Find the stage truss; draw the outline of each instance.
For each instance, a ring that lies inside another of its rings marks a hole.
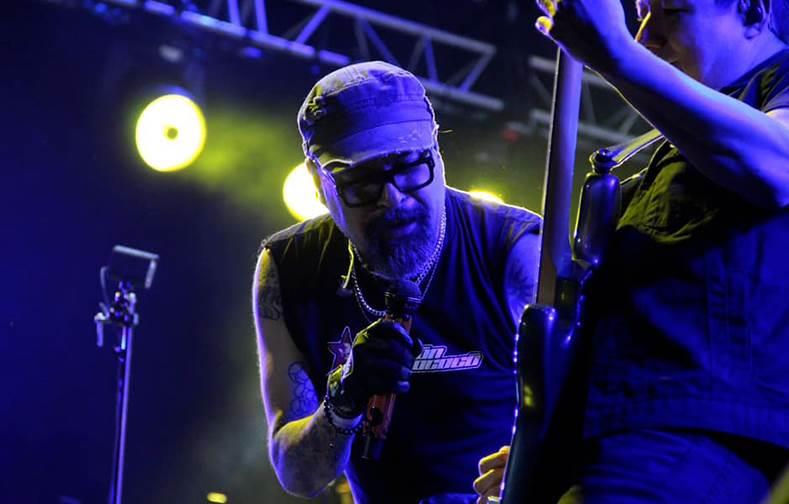
[[[380,59],[408,69],[418,76],[432,98],[480,111],[487,115],[506,111],[507,105],[503,99],[477,90],[480,75],[489,70],[497,50],[494,45],[340,0],[106,0],[87,2],[75,0],[44,0],[56,4],[90,6],[94,11],[99,6],[115,6],[170,18],[187,25],[233,39],[244,45],[266,51],[274,51],[336,67],[363,60]],[[580,140],[595,144],[614,144],[630,139],[649,127],[633,109],[620,98],[614,89],[598,76],[588,71],[584,75],[581,121],[579,125]],[[526,121],[509,122],[510,127],[528,134],[546,131],[550,120],[551,89],[554,67],[553,61],[533,55],[528,61],[531,72],[529,87],[532,97]],[[284,21],[273,15],[282,11],[285,3],[291,9],[299,9],[297,21]],[[320,32],[333,29],[343,37],[323,37]]]

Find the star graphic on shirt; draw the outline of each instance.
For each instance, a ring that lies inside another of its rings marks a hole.
[[[352,343],[352,336],[350,328],[347,325],[343,330],[339,340],[328,342],[327,346],[329,351],[332,355],[333,360],[331,365],[330,370],[334,369],[338,366],[345,363],[351,351]]]

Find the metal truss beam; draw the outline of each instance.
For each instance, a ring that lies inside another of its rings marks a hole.
[[[264,0],[102,0],[108,4],[139,9],[157,15],[177,18],[182,22],[255,45],[263,49],[283,52],[304,59],[316,59],[326,64],[339,67],[353,62],[355,58],[347,51],[332,50],[313,41],[318,30],[335,18],[345,18],[353,22],[356,46],[350,53],[360,54],[363,59],[382,59],[416,73],[430,95],[474,107],[496,112],[505,109],[501,99],[476,92],[474,86],[496,52],[496,47],[490,44],[403,19],[339,0],[277,0],[315,9],[305,20],[281,34],[271,34],[269,13]],[[398,61],[386,37],[392,34],[408,38],[413,45],[409,62]],[[459,65],[456,61],[443,60],[439,63],[435,53],[436,46],[443,46],[464,55],[464,61]],[[418,70],[426,68],[426,75]]]
[[[431,96],[490,112],[499,112],[505,109],[504,100],[475,91],[474,87],[496,53],[496,46],[340,0],[93,0],[99,3],[109,4],[175,19],[182,23],[236,40],[240,43],[338,67],[349,64],[356,60],[381,59],[408,69],[417,75]],[[585,71],[583,81],[583,92],[579,139],[597,145],[624,142],[649,129],[649,125],[628,105],[608,83],[592,72]],[[529,87],[532,99],[527,123],[511,122],[510,127],[525,133],[546,129],[550,122],[551,95],[554,61],[532,55],[529,59],[530,74]],[[299,7],[301,21],[272,34],[272,16],[281,13],[285,4]],[[318,35],[319,30],[331,28],[332,22],[342,22],[345,46],[340,50]],[[398,59],[395,53],[402,53],[404,41],[412,45],[407,61]],[[44,0],[53,3],[72,3],[77,0]],[[439,57],[449,49],[454,58]]]

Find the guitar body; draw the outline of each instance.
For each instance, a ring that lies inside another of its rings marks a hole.
[[[518,336],[516,361],[518,376],[518,408],[516,412],[514,433],[508,461],[502,503],[548,502],[552,494],[545,484],[538,485],[526,484],[526,479],[537,479],[544,482],[543,473],[546,445],[547,425],[543,416],[546,410],[543,406],[551,394],[544,379],[547,373],[545,355],[551,353],[550,345],[557,335],[557,310],[551,306],[534,304],[527,306],[522,317]]]
[[[555,503],[571,484],[573,467],[577,465],[580,453],[584,397],[582,370],[577,364],[585,342],[577,326],[577,317],[566,312],[578,310],[582,302],[581,283],[570,281],[564,285],[566,306],[560,308],[542,304],[528,305],[522,317],[517,345],[518,401],[513,438],[503,486],[502,502],[509,504],[526,504]]]

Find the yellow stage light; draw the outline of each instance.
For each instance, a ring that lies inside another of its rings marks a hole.
[[[328,213],[328,209],[321,203],[318,197],[314,182],[305,164],[303,163],[292,170],[286,179],[283,185],[283,199],[289,211],[297,220],[302,221]]]
[[[216,492],[212,492],[207,494],[207,501],[211,503],[226,504],[228,500],[227,496],[224,494]]]
[[[471,196],[477,199],[503,204],[504,202],[500,196],[485,190],[478,190],[470,190],[468,191]]]
[[[135,138],[138,151],[145,163],[155,170],[164,172],[177,170],[187,167],[199,156],[205,144],[206,134],[205,120],[201,110],[197,104],[186,96],[175,94],[168,94],[155,99],[147,105],[137,120],[135,131]]]

